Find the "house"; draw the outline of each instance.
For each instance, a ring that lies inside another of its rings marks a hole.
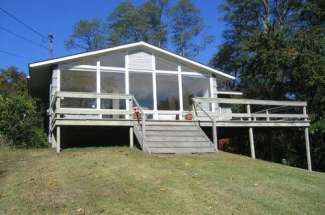
[[[40,99],[47,106],[49,119],[49,141],[59,153],[61,146],[61,128],[77,126],[125,126],[129,128],[129,134],[130,146],[133,146],[133,134],[137,139],[143,151],[151,153],[187,153],[210,152],[218,151],[217,136],[217,127],[247,127],[249,131],[252,158],[255,158],[253,127],[301,127],[305,128],[308,163],[311,169],[310,163],[308,131],[309,123],[306,108],[306,102],[290,101],[268,101],[262,100],[225,98],[221,95],[241,95],[240,92],[225,91],[227,84],[236,78],[228,74],[144,42],[138,42],[130,44],[33,63],[29,65],[30,78],[29,83],[29,90],[31,95]],[[206,126],[212,129],[213,137],[211,141],[202,130],[202,126]],[[293,108],[296,112],[280,112],[289,108]]]

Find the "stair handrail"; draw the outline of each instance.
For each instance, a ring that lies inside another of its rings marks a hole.
[[[220,151],[218,150],[218,146],[217,134],[216,123],[216,119],[214,118],[205,110],[204,109],[198,102],[194,101],[194,106],[196,117],[196,119],[199,119],[197,111],[197,107],[198,108],[212,121],[212,126],[213,140],[212,142],[215,148],[216,152]]]
[[[136,96],[132,96],[133,101],[137,109],[140,111],[141,119],[140,119],[138,115],[136,115],[137,119],[137,122],[138,126],[140,129],[142,137],[141,144],[144,149],[145,147],[150,155],[151,151],[150,149],[145,142],[145,130],[146,120],[146,116],[144,110],[140,105],[135,97]],[[142,123],[139,122],[141,121]],[[133,106],[132,108],[134,108]]]

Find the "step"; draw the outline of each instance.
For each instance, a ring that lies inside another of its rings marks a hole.
[[[185,131],[177,130],[159,130],[147,130],[146,133],[147,138],[149,136],[188,136],[186,137],[193,136],[200,136],[202,135],[201,131],[197,130],[190,131],[186,130]]]
[[[215,149],[208,137],[205,134],[194,122],[188,121],[177,122],[173,121],[147,121],[145,128],[145,136],[144,141],[146,145],[150,150],[151,153],[168,153],[172,154],[185,153],[202,153],[215,152]]]
[[[145,143],[150,147],[161,148],[193,148],[198,147],[196,148],[207,147],[212,147],[210,143],[211,142],[203,142],[205,141],[199,142],[173,142],[155,141],[149,141]]]
[[[196,153],[209,153],[215,152],[215,149],[212,147],[208,147],[204,148],[151,148],[151,153],[161,154],[165,153],[172,154],[179,154]]]
[[[168,126],[172,125],[179,126],[184,126],[188,125],[193,126],[195,125],[193,121],[186,121],[182,120],[184,121],[179,120],[175,121],[177,120],[168,121],[164,120],[162,121],[156,120],[152,120],[154,121],[146,121],[146,124],[149,125],[164,125]]]
[[[194,126],[169,126],[153,125],[146,125],[145,129],[147,130],[145,131],[155,130],[159,130],[174,131],[174,130],[177,131],[185,131],[183,130],[190,131],[194,131],[198,130],[198,128]]]
[[[200,135],[201,136],[147,136],[145,137],[145,141],[149,142],[150,141],[170,141],[175,142],[180,141],[184,142],[186,141],[195,142],[200,141],[204,141],[208,140],[204,136]]]

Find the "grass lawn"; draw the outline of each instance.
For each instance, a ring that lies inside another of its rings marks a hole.
[[[10,150],[6,148],[0,148],[0,214],[29,214],[166,214],[304,214],[325,214],[325,174],[288,167],[282,165],[260,161],[255,161],[245,157],[225,153],[197,155],[147,155],[137,149],[119,148],[84,148],[64,150],[59,156],[51,149],[37,150]]]

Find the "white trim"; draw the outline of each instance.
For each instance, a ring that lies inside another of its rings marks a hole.
[[[75,59],[89,56],[101,54],[108,52],[116,51],[118,50],[130,48],[138,46],[142,44],[142,42],[138,42],[136,43],[128,44],[114,47],[100,50],[87,52],[73,55],[59,58],[55,59],[49,60],[33,63],[29,65],[32,69],[32,67],[43,66],[49,64],[58,63],[64,61],[72,60]]]
[[[216,94],[225,95],[243,95],[243,93],[242,92],[234,91],[217,91]]]
[[[59,66],[57,69],[57,91],[61,91],[61,70]]]
[[[178,59],[188,63],[205,69],[209,71],[225,77],[231,79],[235,79],[235,77],[227,74],[215,69],[209,67],[191,60],[173,53],[170,52],[157,47],[144,42],[139,42],[143,45],[147,47],[157,51],[161,53],[163,53]]]
[[[152,54],[152,66],[153,70],[152,73],[153,89],[153,112],[154,110],[153,117],[154,119],[158,119],[158,115],[157,100],[157,89],[156,72],[156,61],[155,61],[156,59],[154,54]]]
[[[101,72],[106,73],[112,73],[125,74],[125,73],[124,69],[123,71],[119,71],[109,70],[110,71],[106,70],[103,70],[102,67],[100,68]]]
[[[100,65],[100,61],[97,61],[96,72],[96,92],[99,93],[100,93],[101,89],[101,84],[100,80],[101,82],[100,73],[101,72]]]
[[[204,74],[200,73],[186,72],[182,72],[182,75],[186,76],[190,76],[201,77],[208,78],[211,76]]]
[[[109,70],[120,71],[125,71],[125,68],[123,67],[115,67],[101,66],[101,69]]]
[[[101,92],[101,72],[100,67],[101,63],[102,62],[98,61],[96,63],[96,92],[99,93]],[[101,109],[101,100],[102,99],[98,98],[96,100],[96,109]],[[100,114],[99,117],[102,118],[102,114]]]
[[[145,70],[127,70],[131,73],[153,73],[153,71]]]
[[[80,65],[76,66],[73,66],[69,67],[63,66],[65,67],[60,67],[66,70],[86,71],[92,72],[96,72],[97,68],[97,66],[85,65]],[[178,73],[178,71],[174,72],[176,71],[159,70],[140,70],[134,69],[130,70],[129,68],[129,72],[142,73],[153,73],[153,71],[154,71],[158,74],[166,74],[177,75]],[[124,73],[126,69],[125,68],[115,67],[106,67],[100,66],[101,72],[111,72]],[[185,76],[190,76],[206,78],[210,77],[208,75],[196,72],[180,72]]]
[[[69,70],[79,70],[92,71],[96,71],[97,67],[97,64],[96,66],[90,65],[77,65],[75,66],[61,66],[62,69]],[[101,70],[108,71],[106,70],[115,71],[123,71],[124,73],[125,69],[126,68],[114,67],[110,67],[100,66]]]
[[[165,70],[157,70],[156,69],[157,73],[164,73],[173,74],[177,74],[178,72],[179,71]]]
[[[181,71],[182,74],[188,76],[194,76],[207,77],[211,77],[208,75],[197,72],[185,72]],[[156,70],[156,73],[159,74],[176,74],[174,75],[178,74],[178,71],[174,71],[162,70]]]
[[[94,66],[94,68],[79,67],[69,67],[71,68],[63,67],[62,69],[66,70],[77,71],[83,71],[92,72],[96,72],[97,70],[97,66]]]
[[[125,59],[125,94],[129,95],[130,94],[129,81],[129,70],[128,72],[129,57],[128,52],[126,52]],[[126,109],[128,110],[132,107],[129,107],[129,102],[126,102]],[[126,115],[126,119],[129,119],[129,115]]]
[[[215,94],[214,85],[214,79],[212,75],[210,75],[210,97],[213,98],[214,98],[214,92]],[[215,103],[212,103],[211,106],[212,112],[215,112]]]
[[[179,98],[179,108],[180,112],[179,115],[179,119],[181,119],[182,121],[183,117],[182,112],[184,111],[183,108],[183,99],[182,84],[182,72],[181,67],[182,66],[178,65],[178,82]]]
[[[88,52],[74,55],[55,59],[39,62],[30,64],[29,66],[30,68],[52,64],[61,62],[78,58],[86,57],[88,56],[95,55],[118,50],[131,48],[139,46],[153,50],[157,52],[165,54],[192,65],[203,69],[209,72],[212,72],[225,78],[231,79],[235,79],[235,77],[227,74],[218,70],[214,69],[202,64],[198,63],[194,61],[178,55],[149,44],[141,41],[141,42],[118,46],[111,48]]]
[[[128,51],[127,54],[125,56],[125,94],[130,94],[129,87],[129,77],[128,64],[129,60],[128,62]]]

